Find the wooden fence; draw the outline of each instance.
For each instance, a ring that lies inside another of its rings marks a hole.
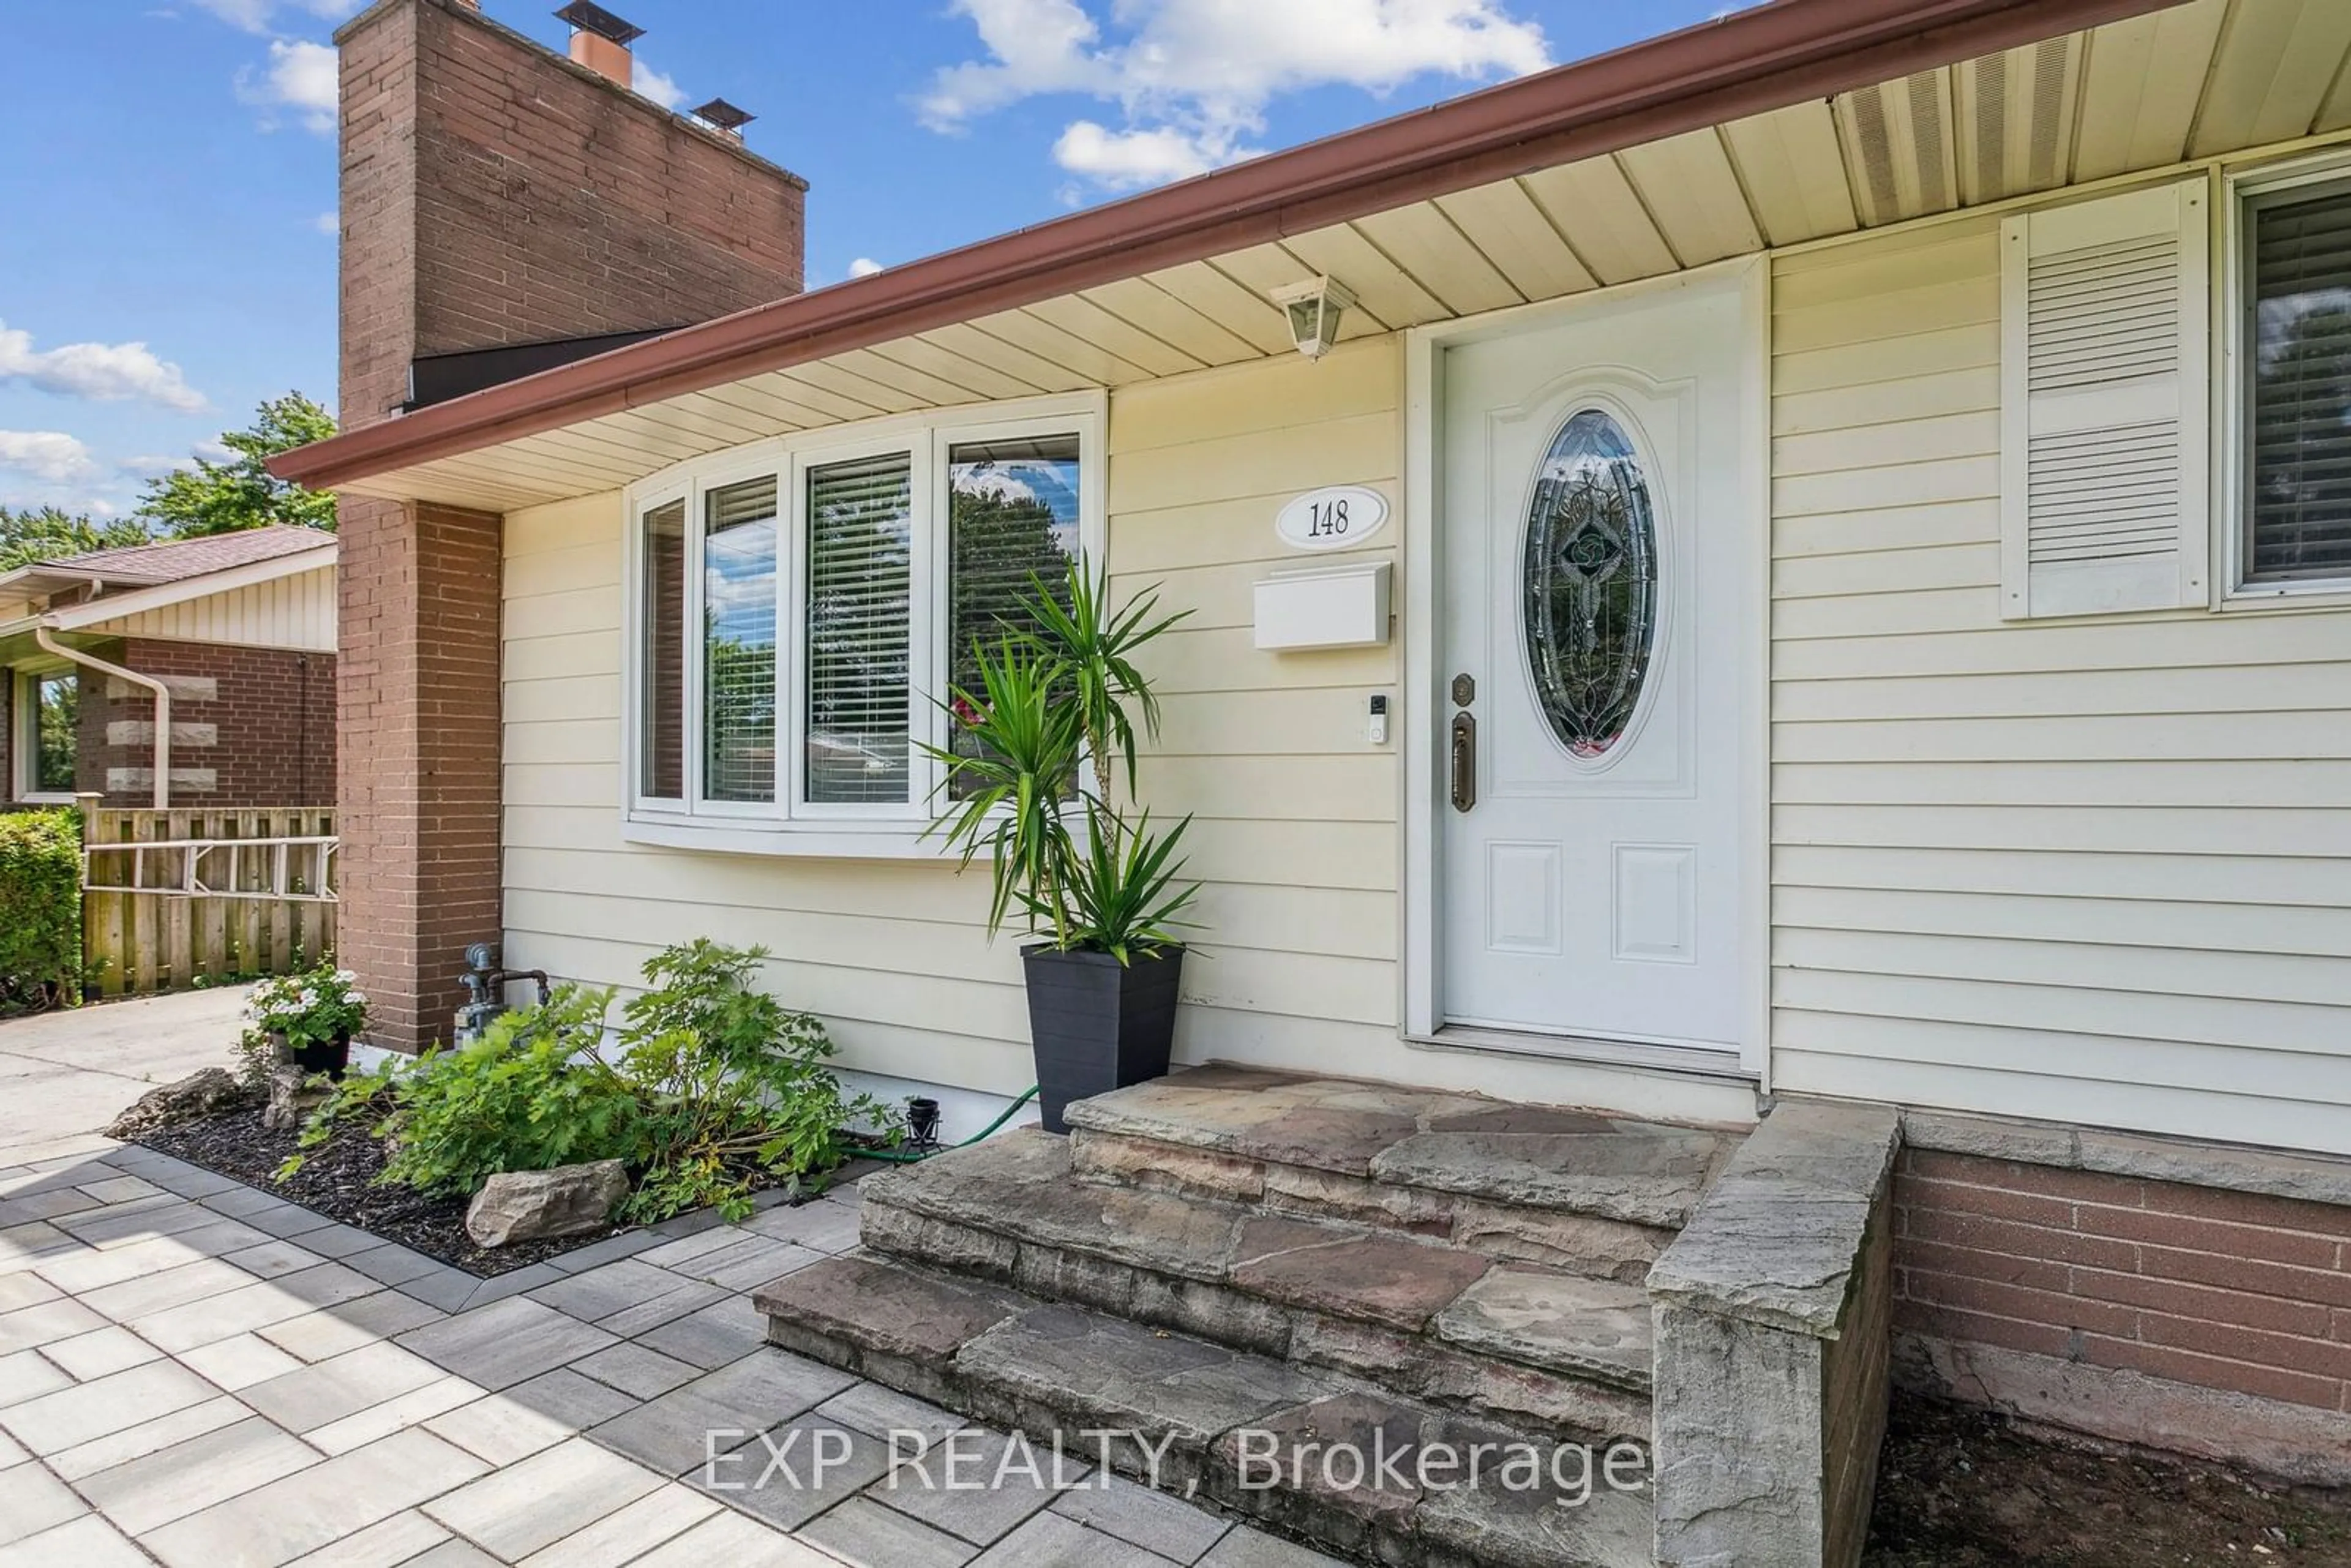
[[[84,800],[83,941],[88,989],[95,996],[141,994],[298,968],[316,961],[334,946],[337,921],[334,811],[329,808],[110,810],[88,796]]]

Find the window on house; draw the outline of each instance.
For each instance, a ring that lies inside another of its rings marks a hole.
[[[951,691],[977,692],[981,685],[976,653],[982,646],[993,649],[1010,635],[1035,629],[1033,610],[1042,594],[1067,608],[1067,563],[1078,554],[1081,517],[1079,441],[1073,434],[956,444],[948,449],[949,565],[948,670]],[[949,748],[965,753],[971,744],[959,731],[950,738]]]
[[[641,523],[640,565],[643,591],[642,634],[637,653],[642,678],[640,710],[645,719],[641,731],[638,794],[643,798],[682,801],[684,796],[684,724],[686,695],[684,653],[686,546],[683,499],[648,509]]]
[[[807,476],[807,573],[806,800],[812,804],[864,805],[904,803],[910,798],[913,509],[911,453],[901,452],[809,469]]]
[[[942,769],[925,747],[959,744],[943,701],[952,689],[977,685],[970,649],[1024,624],[1037,580],[1055,596],[1088,528],[1099,405],[1057,399],[1047,415],[978,423],[902,421],[852,445],[839,438],[778,443],[766,465],[732,452],[640,488],[632,541],[638,625],[628,686],[637,759],[631,819],[664,829],[914,834],[935,809]]]
[[[2244,320],[2246,391],[2243,577],[2254,583],[2351,577],[2351,184],[2259,193],[2247,204]]]
[[[715,802],[771,803],[776,799],[778,583],[777,481],[771,477],[712,489],[705,494],[705,525],[703,545],[703,796]]]
[[[76,788],[79,702],[78,673],[70,669],[26,674],[19,680],[16,695],[18,701],[16,791],[20,798],[70,797]]]

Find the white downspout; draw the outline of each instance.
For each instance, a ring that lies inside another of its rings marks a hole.
[[[165,681],[100,660],[90,654],[62,645],[54,640],[47,624],[37,623],[34,629],[35,643],[46,652],[74,664],[120,678],[152,691],[154,696],[153,783],[153,808],[158,810],[168,810],[171,721],[171,696]]]

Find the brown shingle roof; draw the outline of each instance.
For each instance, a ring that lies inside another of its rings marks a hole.
[[[30,563],[41,575],[57,574],[144,585],[176,582],[321,547],[333,541],[333,536],[319,529],[291,525],[275,525],[258,528],[141,546],[107,549]]]

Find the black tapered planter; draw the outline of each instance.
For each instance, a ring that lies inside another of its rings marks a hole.
[[[1184,949],[1176,945],[1123,966],[1109,955],[1033,946],[1023,950],[1042,1124],[1049,1133],[1067,1133],[1064,1113],[1069,1103],[1165,1075],[1168,1071]]]

